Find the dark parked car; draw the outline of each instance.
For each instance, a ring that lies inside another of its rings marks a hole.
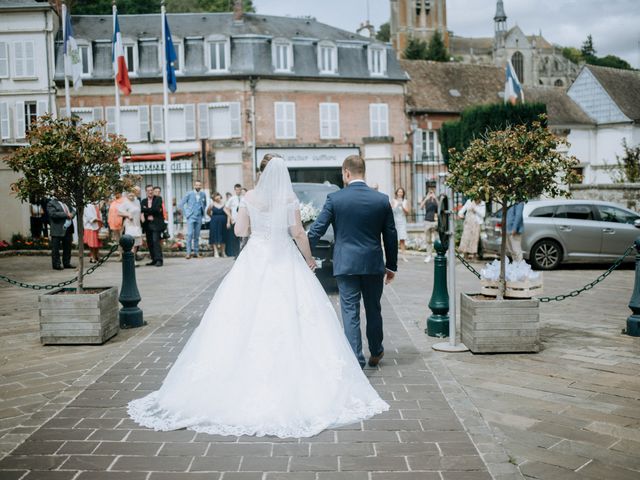
[[[312,254],[316,260],[317,267],[316,272],[320,281],[326,289],[333,289],[337,288],[336,282],[333,276],[333,263],[334,233],[331,225],[326,233],[312,250]],[[319,211],[321,211],[327,198],[328,194],[339,190],[338,186],[326,182],[324,183],[293,183],[293,188],[300,202],[306,204],[310,204]]]
[[[524,232],[522,238],[522,248],[524,256],[534,268],[541,270],[553,270],[563,263],[586,262],[611,262],[616,260],[634,241],[640,234],[640,214],[610,202],[590,200],[541,200],[528,202],[523,210]],[[499,211],[486,219],[481,240],[483,254],[498,254],[500,247],[501,216]],[[635,252],[633,251],[625,260],[631,262],[634,258]]]

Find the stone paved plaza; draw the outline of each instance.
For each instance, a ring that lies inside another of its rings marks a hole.
[[[633,269],[617,271],[607,281],[582,297],[541,306],[543,349],[539,354],[503,355],[442,354],[430,349],[435,340],[423,334],[432,284],[432,264],[424,264],[421,257],[412,257],[400,266],[398,280],[386,288],[383,300],[386,355],[379,369],[365,369],[373,385],[391,405],[391,410],[373,419],[303,439],[212,436],[189,431],[155,432],[139,427],[127,418],[124,407],[128,401],[157,388],[197,323],[231,261],[208,258],[198,260],[168,259],[164,268],[137,268],[147,327],[122,332],[103,346],[39,346],[36,292],[0,285],[0,458],[0,479],[256,479],[398,480],[552,479],[640,479],[640,428],[639,339],[621,335],[633,281]],[[70,272],[50,272],[47,257],[0,257],[0,272],[33,282],[67,278]],[[562,293],[596,277],[603,267],[569,268],[545,274],[546,294]],[[89,285],[119,285],[119,264],[111,261],[92,276]],[[477,291],[476,279],[459,265],[457,271],[459,291]]]

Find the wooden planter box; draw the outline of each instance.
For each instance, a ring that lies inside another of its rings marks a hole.
[[[542,295],[543,291],[543,285],[542,274],[540,274],[538,278],[534,280],[528,279],[521,281],[507,281],[504,296],[510,298],[526,298],[526,299]],[[499,282],[485,279],[481,279],[481,294],[488,296],[496,297],[499,289]]]
[[[90,290],[102,290],[98,293],[66,294],[59,294],[60,289],[39,296],[40,333],[41,343],[45,345],[54,344],[102,344],[119,332],[118,305],[118,287],[91,287]]]
[[[462,293],[460,317],[461,321],[461,338],[463,343],[474,353],[538,352],[540,348],[539,327],[539,301],[535,299],[515,299],[499,301],[486,298],[479,294],[468,294]]]

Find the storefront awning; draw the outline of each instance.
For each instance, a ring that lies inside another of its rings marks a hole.
[[[165,160],[165,154],[163,153],[161,154],[146,154],[132,155],[124,158],[124,162],[141,162],[154,161]],[[195,156],[197,152],[176,152],[171,154],[171,160]]]

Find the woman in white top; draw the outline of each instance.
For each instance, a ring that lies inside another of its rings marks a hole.
[[[84,233],[83,238],[84,243],[90,248],[90,263],[96,263],[99,259],[99,249],[101,245],[98,233],[103,224],[99,207],[97,203],[86,204],[84,209],[83,216]]]
[[[118,213],[123,219],[123,230],[124,234],[132,236],[134,239],[134,245],[133,250],[134,254],[137,254],[138,249],[142,244],[142,223],[143,219],[141,213],[141,209],[140,202],[134,192],[126,192],[126,198],[121,203],[118,208]]]
[[[460,218],[464,218],[463,231],[459,247],[459,251],[463,253],[465,258],[476,257],[478,250],[478,244],[480,237],[480,228],[483,223],[486,212],[486,207],[485,202],[479,199],[473,200],[469,199],[458,213]]]
[[[395,197],[391,202],[392,209],[396,228],[401,252],[401,257],[403,261],[408,262],[405,255],[406,251],[406,241],[408,237],[407,230],[407,221],[406,216],[410,213],[410,209],[408,201],[406,198],[405,190],[401,187],[395,191]]]

